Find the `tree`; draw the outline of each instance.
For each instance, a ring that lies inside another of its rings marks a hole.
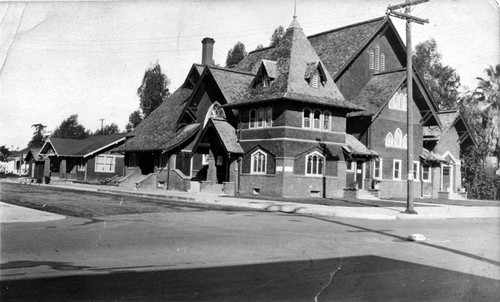
[[[485,131],[484,136],[489,155],[495,154],[500,155],[500,64],[497,64],[494,69],[492,66],[484,70],[488,76],[487,80],[480,77],[476,78],[479,81],[478,85],[473,94],[478,102],[478,107],[482,114],[482,124]]]
[[[256,50],[258,50],[264,48],[264,47],[261,43],[257,45]]]
[[[143,118],[140,111],[138,110],[137,110],[130,114],[129,118],[129,122],[126,126],[126,130],[127,132],[131,132],[133,130],[142,122]]]
[[[226,62],[226,66],[230,66],[238,64],[238,63],[246,57],[247,53],[245,49],[245,45],[241,42],[237,42],[232,49],[229,50],[227,55]]]
[[[488,173],[486,167],[487,163],[486,159],[489,152],[486,144],[478,144],[477,146],[473,146],[464,151],[461,156],[462,160],[461,168],[463,177],[464,178],[463,185],[468,194],[468,198],[477,199],[489,199],[495,200],[500,198],[500,176]]]
[[[278,45],[282,38],[283,38],[285,31],[283,27],[281,25],[275,29],[270,39],[270,41],[271,41],[269,46],[273,47]]]
[[[109,125],[104,126],[102,129],[95,130],[94,135],[105,135],[121,133],[120,132],[118,125],[114,123],[112,123]]]
[[[142,82],[140,86],[137,90],[137,93],[140,99],[140,107],[145,118],[161,104],[169,95],[169,91],[168,86],[170,85],[170,81],[166,75],[162,73],[161,67],[158,62],[146,70]]]
[[[44,143],[45,136],[44,134],[44,130],[46,127],[47,126],[40,124],[42,123],[37,123],[39,124],[34,124],[31,126],[35,128],[35,131],[31,140],[28,144],[29,149],[30,148],[37,147],[42,147]]]
[[[458,105],[459,97],[460,78],[454,69],[449,66],[442,64],[441,60],[442,56],[438,51],[436,42],[433,38],[417,45],[413,54],[413,60],[416,67],[423,75],[425,83],[426,83],[439,107],[441,110],[456,109]]]
[[[82,139],[90,136],[90,131],[86,130],[84,126],[78,123],[78,114],[73,114],[62,122],[53,132],[52,137],[68,138],[77,139]]]
[[[7,157],[11,155],[12,152],[9,149],[9,148],[4,145],[0,146],[0,161],[5,162],[3,161],[7,161]]]

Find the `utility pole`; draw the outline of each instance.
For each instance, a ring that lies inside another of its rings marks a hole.
[[[405,3],[389,6],[388,6],[386,14],[395,17],[406,20],[406,42],[407,64],[406,68],[407,74],[407,173],[407,202],[406,213],[411,214],[418,214],[414,209],[414,194],[413,181],[414,177],[413,164],[413,154],[414,148],[412,108],[413,108],[413,81],[412,52],[411,29],[411,22],[415,22],[422,25],[429,22],[428,19],[423,19],[410,15],[412,5],[416,5],[427,2],[430,0],[406,0]],[[403,13],[394,10],[405,8],[405,12]]]
[[[101,134],[103,130],[103,120],[105,119],[102,118],[98,120],[102,121],[101,122]]]

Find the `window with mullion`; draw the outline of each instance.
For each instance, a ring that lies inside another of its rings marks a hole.
[[[251,174],[266,174],[267,155],[263,152],[260,150],[258,150],[251,155]]]
[[[312,153],[306,156],[306,175],[313,176],[321,176],[323,175],[324,167],[324,157],[317,152]]]
[[[251,109],[249,113],[250,117],[249,118],[249,128],[255,128],[256,126],[256,111],[255,109]]]

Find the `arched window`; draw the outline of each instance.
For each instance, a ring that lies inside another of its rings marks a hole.
[[[401,107],[400,107],[402,111],[407,111],[407,94],[405,93],[401,93]]]
[[[375,47],[375,70],[379,71],[380,69],[380,48],[378,44]]]
[[[403,138],[402,145],[401,147],[406,149],[407,147],[407,135],[405,134]]]
[[[266,127],[272,127],[273,120],[272,119],[272,109],[271,107],[267,107],[266,110]]]
[[[374,52],[371,50],[368,51],[369,59],[369,69],[374,69]]]
[[[251,174],[266,174],[267,156],[268,155],[260,150],[258,150],[251,154]]]
[[[385,146],[388,147],[393,147],[394,145],[394,140],[393,136],[391,132],[390,132],[386,135],[385,142]]]
[[[251,109],[249,113],[249,128],[255,128],[256,126],[256,111],[255,109]]]
[[[321,154],[317,152],[314,152],[306,156],[306,175],[316,176],[320,176],[323,175],[324,167],[324,158]]]
[[[263,108],[259,108],[257,112],[257,127],[259,128],[263,127],[265,117],[265,113]]]
[[[403,139],[402,131],[398,128],[397,128],[394,135],[394,147],[402,147],[402,143]]]
[[[311,128],[311,110],[309,109],[304,109],[303,114],[303,128]]]
[[[331,117],[331,113],[327,111],[324,113],[323,122],[323,130],[328,131],[330,131]]]
[[[382,54],[380,54],[380,71],[385,71],[385,56],[382,52]]]
[[[314,119],[313,128],[316,129],[321,129],[321,111],[319,110],[315,110],[314,113]]]

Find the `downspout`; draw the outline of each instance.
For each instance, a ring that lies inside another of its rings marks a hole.
[[[242,156],[238,156],[240,157],[237,160],[238,164],[237,179],[237,183],[236,196],[239,196],[240,194],[241,187],[240,183],[240,179],[242,164]],[[238,121],[237,137],[237,141],[238,145],[240,143],[241,135],[241,123],[242,122]]]
[[[240,182],[240,177],[242,161],[242,157],[241,156],[237,159],[238,165],[237,182],[237,189],[236,196],[239,196],[240,194],[240,187],[241,189]]]
[[[170,166],[171,156],[172,155],[168,156],[167,167],[167,179],[166,190],[169,190],[170,188],[170,184],[169,186],[170,180]]]

